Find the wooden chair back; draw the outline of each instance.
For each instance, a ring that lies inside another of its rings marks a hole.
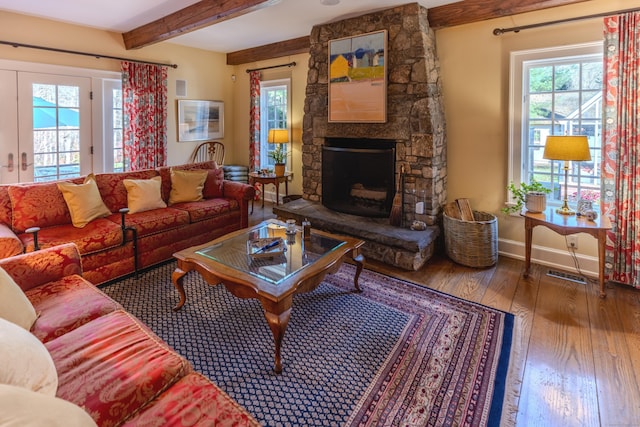
[[[200,144],[196,147],[191,156],[190,161],[191,163],[195,163],[213,160],[215,160],[219,166],[224,164],[225,149],[224,145],[220,142],[216,141],[208,141]]]

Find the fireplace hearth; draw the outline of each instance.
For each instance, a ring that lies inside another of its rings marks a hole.
[[[389,217],[394,194],[395,170],[395,145],[394,141],[376,139],[336,138],[327,138],[322,150],[322,204],[328,208],[339,212],[368,217]]]

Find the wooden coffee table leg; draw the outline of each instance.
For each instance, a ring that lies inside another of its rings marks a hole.
[[[172,309],[177,312],[184,304],[186,300],[186,295],[183,284],[183,279],[187,272],[177,267],[172,274],[172,281],[180,296],[180,299],[177,305]]]
[[[353,259],[356,264],[357,269],[354,278],[354,285],[357,292],[362,292],[361,288],[359,286],[358,280],[364,265],[364,261],[365,259],[363,255],[361,254],[357,254]]]
[[[274,368],[275,372],[279,374],[282,372],[281,351],[281,344],[289,321],[291,310],[291,306],[289,303],[289,308],[278,314],[270,312],[265,308],[265,316],[267,320],[274,337],[275,347],[275,363]]]

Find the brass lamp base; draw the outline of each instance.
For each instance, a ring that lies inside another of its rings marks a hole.
[[[569,208],[567,201],[565,199],[563,206],[557,209],[556,208],[556,213],[564,215],[574,215],[577,213],[576,212]]]

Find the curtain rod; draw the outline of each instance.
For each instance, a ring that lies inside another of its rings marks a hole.
[[[620,11],[607,12],[596,14],[559,20],[540,23],[521,26],[508,28],[495,28],[492,33],[497,36],[503,34],[507,32],[518,32],[522,30],[563,23],[581,20],[591,19],[632,12],[640,11],[640,8],[630,8],[632,9],[618,10]]]
[[[249,73],[254,71],[258,71],[268,69],[283,67],[291,67],[296,65],[296,62],[291,62],[289,63],[277,65],[269,66],[258,68],[250,69],[246,69],[246,72]]]
[[[1,40],[0,41],[0,45],[8,45],[15,48],[22,47],[42,50],[63,53],[78,55],[96,57],[94,58],[100,59],[104,58],[137,63],[153,65],[166,66],[172,68],[178,68],[178,65],[132,59],[128,58],[92,53],[79,51],[48,47]]]

